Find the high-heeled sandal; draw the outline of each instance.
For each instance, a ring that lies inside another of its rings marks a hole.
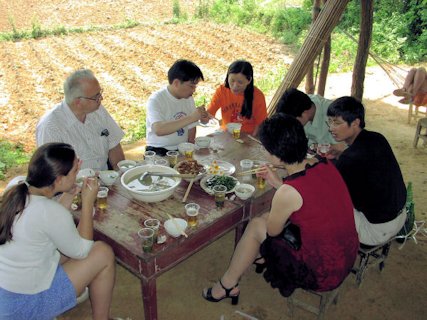
[[[256,266],[255,271],[256,273],[261,274],[264,270],[266,267],[266,263],[265,261],[261,263],[257,262],[263,259],[265,258],[261,256],[261,257],[256,258],[253,263]]]
[[[236,295],[230,295],[231,291],[236,288],[238,287],[238,283],[234,286],[231,288],[225,288],[220,278],[219,283],[224,291],[225,289],[225,295],[218,299],[213,297],[212,294],[212,287],[207,289],[206,294],[202,293],[202,295],[207,301],[214,302],[218,302],[226,298],[231,298],[231,301],[232,305],[237,305],[240,293],[240,292]]]

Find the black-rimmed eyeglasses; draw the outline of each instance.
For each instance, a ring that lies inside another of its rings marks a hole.
[[[86,97],[82,96],[78,98],[80,98],[94,101],[99,102],[100,102],[100,101],[103,96],[103,91],[101,88],[100,92],[93,97]]]

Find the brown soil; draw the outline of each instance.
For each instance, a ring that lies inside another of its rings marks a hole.
[[[205,22],[181,24],[164,24],[172,18],[172,1],[132,1],[128,0],[90,1],[51,0],[41,1],[28,0],[12,1],[0,0],[0,32],[12,31],[8,18],[12,18],[16,27],[31,29],[31,22],[35,17],[44,27],[53,28],[63,24],[68,27],[118,24],[128,18],[143,22],[141,26],[131,29],[94,32],[26,41],[0,43],[0,138],[23,143],[27,150],[33,150],[35,125],[42,114],[62,99],[62,83],[67,74],[75,68],[88,67],[95,72],[105,92],[104,104],[125,131],[141,121],[144,105],[150,93],[165,85],[167,68],[178,58],[187,58],[196,62],[204,73],[206,81],[198,87],[198,93],[210,96],[218,84],[222,83],[228,64],[239,57],[251,61],[255,68],[255,81],[293,60],[288,49],[271,38],[232,26],[223,26]],[[201,288],[219,277],[229,260],[232,250],[232,236],[229,234],[158,279],[159,312],[161,319],[217,319],[224,315],[226,319],[243,319],[233,312],[239,310],[261,319],[287,319],[285,300],[251,270],[241,281],[242,301],[236,308],[225,301],[219,304],[205,303],[200,296]],[[345,282],[339,303],[327,313],[327,319],[424,319],[427,310],[425,306],[426,286],[425,260],[427,256],[427,238],[418,235],[418,245],[411,240],[401,251],[394,245],[385,269],[380,275],[377,270],[370,270],[366,280],[361,288],[355,288],[352,274]],[[367,128],[383,133],[390,142],[403,171],[405,182],[413,181],[417,220],[425,220],[427,212],[426,194],[427,182],[425,165],[427,149],[420,145],[416,150],[412,146],[416,123],[407,124],[407,106],[397,103],[398,98],[391,95],[393,84],[381,68],[369,68],[366,75],[364,101],[367,111]],[[138,281],[123,269],[119,269],[112,310],[114,314],[143,320]],[[329,75],[326,97],[331,98],[350,94],[351,74]],[[88,301],[65,315],[60,319],[90,319],[90,306]],[[143,142],[125,146],[127,157],[139,158]],[[197,1],[180,1],[181,8],[191,16]],[[25,173],[25,168],[14,168],[8,172],[8,178]],[[297,319],[313,319],[311,315],[299,311]],[[4,188],[6,181],[0,181],[0,193]],[[274,92],[268,92],[268,102]]]

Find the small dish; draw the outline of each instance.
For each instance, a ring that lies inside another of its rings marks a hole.
[[[169,219],[164,222],[164,227],[168,234],[175,238],[181,236],[181,231],[185,231],[188,225],[187,221],[181,218],[174,218]],[[178,229],[176,225],[178,225],[179,229]],[[173,222],[172,219],[174,220]]]
[[[130,160],[120,160],[117,165],[119,168],[121,173],[123,173],[130,169],[135,167],[136,165],[136,161]]]
[[[195,139],[195,143],[197,147],[202,148],[209,148],[212,139],[209,137],[205,136],[203,137],[198,137]]]
[[[234,191],[237,196],[238,197],[242,200],[246,200],[250,198],[253,194],[255,191],[255,187],[250,184],[240,184],[235,187]]]
[[[103,183],[103,184],[107,186],[111,186],[116,180],[119,175],[119,173],[113,170],[105,170],[99,172],[99,177]]]

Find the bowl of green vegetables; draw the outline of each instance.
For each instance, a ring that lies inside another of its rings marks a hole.
[[[211,195],[215,194],[213,193],[213,187],[217,185],[222,185],[226,186],[227,190],[226,193],[230,193],[234,192],[235,187],[239,184],[239,182],[236,178],[232,176],[222,175],[207,175],[200,181],[200,185],[204,191]]]

